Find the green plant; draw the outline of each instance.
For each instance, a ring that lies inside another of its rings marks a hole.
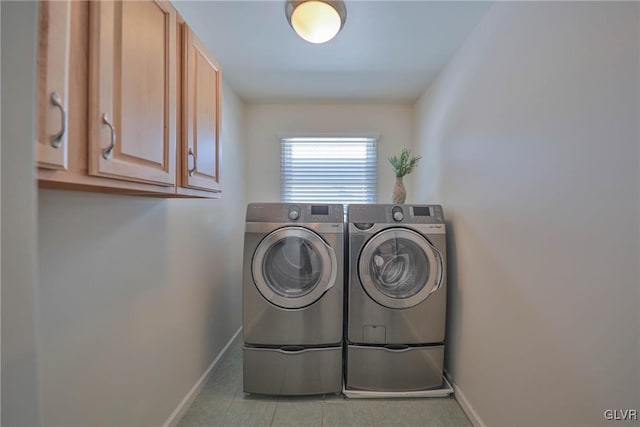
[[[389,157],[388,159],[392,166],[395,173],[396,177],[402,177],[412,172],[421,158],[421,155],[410,157],[411,151],[403,147],[400,157],[396,156]]]

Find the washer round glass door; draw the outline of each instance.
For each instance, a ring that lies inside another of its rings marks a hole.
[[[270,302],[280,307],[293,309],[305,307],[315,302],[329,289],[334,285],[337,273],[337,269],[335,252],[319,235],[308,229],[301,227],[285,227],[273,231],[262,240],[255,251],[252,262],[252,272],[257,288],[264,298]]]
[[[361,282],[368,295],[374,300],[385,307],[399,309],[412,307],[419,304],[442,286],[443,270],[442,257],[438,250],[425,238],[417,232],[408,229],[398,228],[392,228],[379,232],[367,242],[361,252],[358,266],[358,270]]]

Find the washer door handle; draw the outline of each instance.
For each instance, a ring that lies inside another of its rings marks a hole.
[[[444,281],[444,264],[440,252],[434,249],[434,253],[437,260],[439,264],[439,267],[437,271],[438,276],[436,280],[436,284],[435,285],[429,293],[427,297],[427,298],[432,294],[439,290],[442,286]]]

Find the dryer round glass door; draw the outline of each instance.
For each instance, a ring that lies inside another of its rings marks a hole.
[[[386,307],[399,309],[412,307],[419,304],[441,287],[443,276],[443,263],[441,254],[425,237],[412,230],[400,228],[392,228],[379,232],[367,242],[361,252],[358,267],[359,276],[363,287],[369,296],[378,303]]]
[[[305,307],[315,302],[329,289],[334,285],[337,273],[336,255],[332,248],[316,233],[303,227],[285,227],[272,232],[261,241],[254,254],[252,262],[252,272],[256,286],[264,298],[275,305],[280,307],[293,309]]]

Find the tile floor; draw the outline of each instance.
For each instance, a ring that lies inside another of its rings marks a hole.
[[[180,421],[177,427],[231,426],[235,427],[252,426],[425,426],[433,427],[458,426],[472,426],[454,398],[396,399],[346,399],[340,395],[330,395],[307,397],[272,397],[245,394],[242,390],[242,339],[241,334],[234,342],[215,368],[203,390]]]

